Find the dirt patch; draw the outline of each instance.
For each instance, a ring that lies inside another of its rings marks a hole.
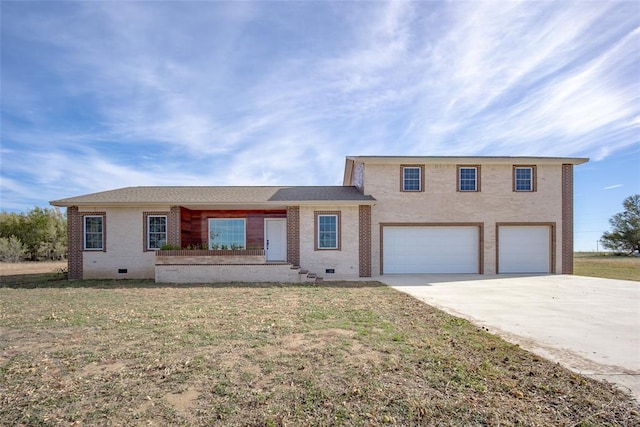
[[[286,352],[300,352],[318,349],[319,348],[326,347],[327,343],[337,340],[341,337],[346,338],[352,338],[356,332],[347,330],[334,328],[330,328],[306,333],[300,333],[287,335],[280,338],[279,351]]]
[[[188,388],[183,392],[174,394],[168,393],[170,394],[165,395],[165,398],[173,408],[179,411],[183,412],[187,412],[196,406],[198,396],[200,395],[199,391],[193,388]]]
[[[0,288],[7,287],[15,287],[30,288],[42,286],[59,286],[63,283],[69,283],[67,280],[67,261],[60,262],[35,262],[13,263],[0,263]]]
[[[86,365],[79,371],[78,375],[81,377],[89,377],[97,375],[102,375],[106,374],[115,373],[122,371],[125,367],[124,363],[112,359],[108,360],[99,362],[93,362]]]

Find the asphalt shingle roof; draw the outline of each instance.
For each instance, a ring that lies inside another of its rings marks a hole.
[[[310,186],[288,187],[264,186],[160,186],[150,187],[128,187],[67,198],[51,201],[51,205],[62,206],[111,204],[124,205],[149,204],[168,204],[177,205],[200,204],[255,204],[260,203],[329,201],[344,202],[371,202],[376,200],[371,196],[363,195],[355,187],[343,186]]]

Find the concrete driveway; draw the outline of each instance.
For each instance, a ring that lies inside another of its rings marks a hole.
[[[640,283],[636,282],[563,275],[537,276],[422,275],[383,275],[376,279],[454,315],[464,318],[511,342],[584,375],[618,384],[623,389],[629,391],[640,401]]]

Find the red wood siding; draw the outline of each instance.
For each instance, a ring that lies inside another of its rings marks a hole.
[[[191,227],[192,215],[192,211],[181,207],[180,212],[180,220],[181,246],[185,247],[191,244],[194,244],[194,240],[191,232],[192,226]]]
[[[185,208],[181,208],[181,220],[182,246],[185,247],[189,245],[199,245],[208,242],[208,218],[246,218],[246,228],[247,248],[254,249],[264,249],[264,218],[286,218],[286,210],[190,210]]]

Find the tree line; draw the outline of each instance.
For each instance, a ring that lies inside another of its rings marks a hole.
[[[26,213],[16,213],[0,212],[0,262],[17,262],[27,260],[35,261],[58,260],[66,258],[67,254],[67,222],[66,215],[57,208],[42,208],[36,207]]]

